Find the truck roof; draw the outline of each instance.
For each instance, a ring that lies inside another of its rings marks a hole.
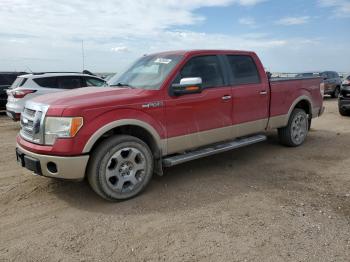
[[[169,51],[159,52],[151,54],[150,55],[162,54],[163,55],[195,55],[203,53],[207,53],[226,54],[231,54],[229,53],[236,54],[254,54],[256,53],[251,51],[235,50],[228,50],[222,49],[218,50],[212,49],[194,49],[192,50],[179,50]]]

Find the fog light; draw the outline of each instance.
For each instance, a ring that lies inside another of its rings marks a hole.
[[[48,162],[47,164],[47,168],[49,172],[53,173],[57,173],[57,166],[56,164],[52,162]]]

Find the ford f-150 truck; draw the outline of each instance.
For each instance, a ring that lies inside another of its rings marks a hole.
[[[259,142],[266,140],[265,132],[272,129],[277,129],[281,143],[287,146],[294,147],[301,145],[305,141],[312,119],[323,113],[323,86],[320,78],[296,79],[269,79],[256,53],[243,51],[196,50],[167,52],[143,56],[137,61],[117,79],[112,79],[109,87],[90,88],[78,89],[57,94],[40,96],[27,103],[21,117],[21,129],[17,138],[16,159],[21,165],[37,174],[49,177],[76,180],[87,178],[94,191],[106,200],[121,200],[130,198],[140,193],[146,186],[154,173],[162,176],[164,167],[169,167],[203,157]]]

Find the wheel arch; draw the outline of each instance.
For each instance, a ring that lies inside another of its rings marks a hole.
[[[311,99],[308,96],[304,95],[299,97],[292,103],[292,104],[288,112],[288,116],[287,121],[288,121],[292,113],[295,108],[298,108],[302,109],[308,114],[309,118],[312,118],[312,108],[313,108]]]
[[[150,148],[156,158],[159,158],[166,149],[164,140],[160,137],[157,131],[149,124],[145,122],[139,120],[133,119],[124,119],[120,120],[114,121],[100,128],[92,135],[84,146],[83,153],[88,153],[92,151],[99,143],[108,137],[115,134],[126,134],[134,136],[139,138],[145,142]]]

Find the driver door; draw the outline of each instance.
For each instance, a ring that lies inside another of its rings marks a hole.
[[[166,118],[168,145],[168,154],[180,152],[231,138],[233,136],[231,128],[232,122],[232,99],[231,88],[226,82],[223,70],[223,66],[218,56],[214,55],[203,55],[190,58],[180,71],[177,76],[173,84],[178,84],[184,78],[200,77],[202,80],[202,92],[195,94],[186,94],[179,96],[169,96],[165,102],[166,114]]]

